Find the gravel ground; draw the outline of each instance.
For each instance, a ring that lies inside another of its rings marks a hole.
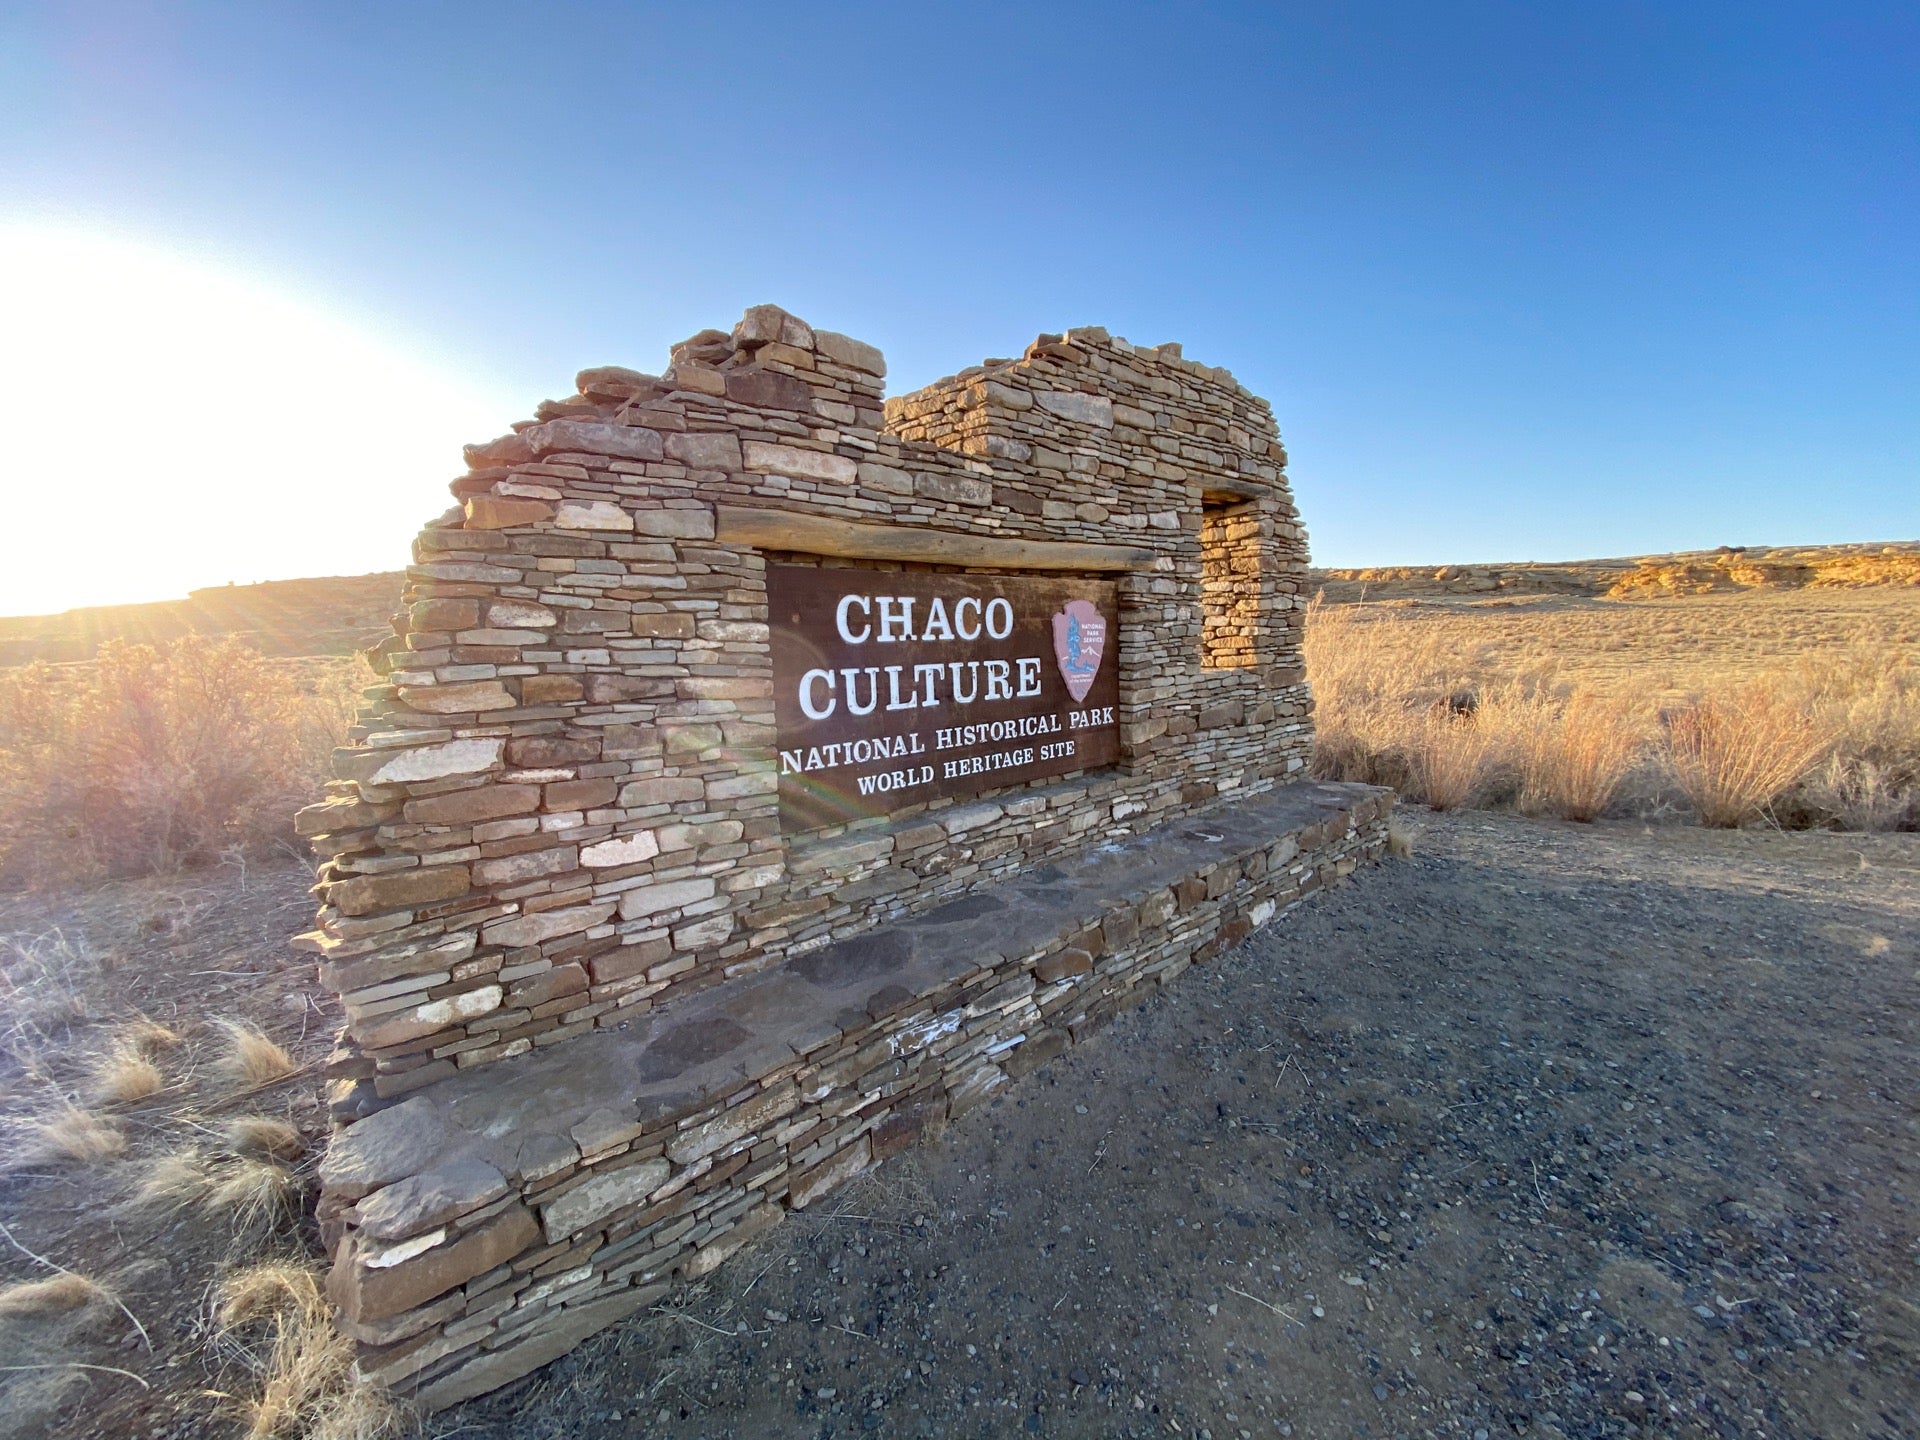
[[[1920,1433],[1920,1252],[1916,1247],[1920,838],[1576,825],[1414,812],[1416,852],[1313,902],[916,1151],[786,1224],[680,1303],[605,1334],[517,1387],[429,1421],[430,1435],[1159,1436],[1911,1436]]]

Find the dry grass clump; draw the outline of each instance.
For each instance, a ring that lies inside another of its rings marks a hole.
[[[230,1122],[221,1135],[227,1154],[215,1155],[197,1147],[182,1148],[144,1162],[142,1178],[133,1198],[135,1204],[160,1209],[180,1209],[195,1205],[230,1219],[238,1231],[273,1231],[299,1214],[304,1185],[301,1175],[286,1162],[298,1160],[305,1146],[294,1126],[271,1117],[250,1115]]]
[[[1710,696],[1666,716],[1666,758],[1675,780],[1704,825],[1731,829],[1757,817],[1813,768],[1832,745],[1832,735],[1790,699],[1765,683],[1754,683],[1722,696]]]
[[[285,1119],[261,1115],[249,1115],[235,1118],[228,1123],[222,1133],[223,1143],[234,1155],[269,1157],[287,1161],[297,1161],[305,1152],[305,1143],[297,1128]]]
[[[136,1017],[122,1028],[122,1041],[137,1053],[151,1058],[178,1048],[185,1040],[181,1032],[153,1018],[144,1015]]]
[[[1645,750],[1646,717],[1633,702],[1579,690],[1559,700],[1540,694],[1511,696],[1500,708],[1518,775],[1518,807],[1526,814],[1550,814],[1588,823],[1606,812]]]
[[[215,1063],[216,1074],[238,1088],[253,1088],[269,1084],[294,1074],[299,1067],[287,1051],[257,1027],[247,1022],[227,1019],[216,1022],[227,1036],[223,1054]]]
[[[1493,779],[1499,756],[1495,743],[1495,730],[1478,708],[1457,710],[1443,703],[1409,720],[1402,743],[1409,777],[1408,791],[1437,811],[1468,808],[1480,803]]]
[[[0,1288],[0,1316],[15,1317],[50,1314],[76,1310],[109,1297],[106,1288],[87,1278],[67,1271],[38,1280],[16,1283]]]
[[[227,1278],[219,1288],[216,1319],[221,1330],[235,1339],[244,1328],[265,1332],[242,1352],[256,1376],[258,1393],[243,1403],[248,1440],[301,1435],[306,1440],[375,1440],[397,1433],[402,1415],[386,1393],[354,1378],[352,1343],[337,1331],[315,1272],[296,1263],[277,1261],[247,1268]]]
[[[290,1169],[269,1157],[242,1155],[215,1171],[204,1201],[214,1211],[227,1212],[240,1229],[268,1229],[297,1213],[301,1190],[300,1181]]]
[[[94,1060],[93,1067],[93,1093],[102,1103],[129,1104],[149,1099],[164,1089],[165,1077],[158,1065],[136,1048],[123,1042]]]
[[[262,1262],[227,1275],[218,1286],[216,1319],[220,1328],[227,1331],[252,1321],[271,1318],[286,1310],[302,1313],[325,1307],[316,1271],[294,1261],[281,1259]]]
[[[338,696],[303,694],[296,678],[237,639],[188,635],[159,648],[109,640],[91,666],[56,668],[38,662],[0,676],[0,876],[33,881],[63,881],[91,873],[129,874],[165,872],[274,842],[290,834],[290,816],[317,785],[346,708]]]
[[[1888,832],[1920,827],[1920,786],[1875,762],[1836,754],[1804,781],[1798,798],[1818,823],[1829,820],[1842,830],[1865,832]]]
[[[207,1156],[198,1149],[189,1148],[156,1157],[146,1164],[144,1177],[135,1194],[136,1203],[157,1208],[177,1209],[206,1200],[213,1187],[213,1174]]]
[[[118,1124],[68,1103],[51,1114],[30,1122],[27,1128],[31,1137],[30,1152],[33,1158],[42,1162],[66,1161],[83,1164],[93,1164],[122,1155],[127,1147],[127,1136]]]

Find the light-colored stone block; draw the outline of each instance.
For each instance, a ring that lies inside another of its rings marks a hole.
[[[654,1159],[628,1165],[604,1174],[592,1175],[541,1207],[542,1226],[548,1243],[556,1243],[621,1209],[641,1204],[668,1179],[671,1168],[665,1159]]]
[[[857,478],[858,464],[854,460],[828,452],[769,442],[747,441],[743,447],[745,465],[750,471],[800,476],[839,483],[851,483]]]

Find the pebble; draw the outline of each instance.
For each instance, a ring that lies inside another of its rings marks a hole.
[[[1091,1377],[1085,1369],[1080,1367],[1074,1367],[1069,1374],[1069,1379],[1075,1386],[1084,1387],[1091,1384]]]

